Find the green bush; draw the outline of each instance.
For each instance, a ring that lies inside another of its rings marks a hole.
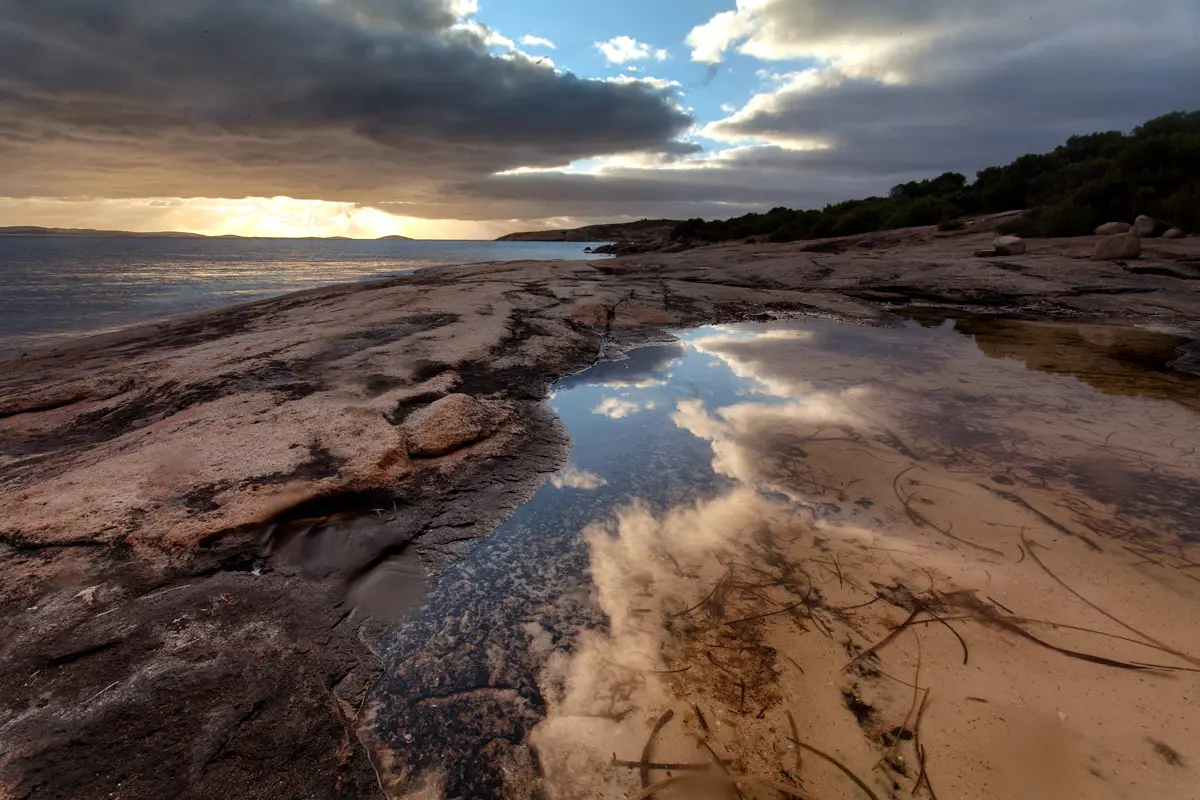
[[[896,206],[884,222],[883,229],[892,229],[936,224],[947,217],[956,216],[954,207],[944,199],[930,196],[926,196],[910,202]]]
[[[1039,214],[1034,225],[1036,235],[1046,237],[1064,237],[1089,235],[1098,225],[1103,224],[1104,215],[1097,214],[1092,208],[1079,206],[1071,199],[1044,210]]]
[[[856,208],[840,216],[834,225],[832,232],[832,236],[848,236],[876,231],[882,229],[886,207],[877,203]]]
[[[1006,235],[1013,235],[1027,238],[1032,237],[1037,235],[1037,214],[1026,213],[1006,221],[998,225],[996,229],[998,233]]]
[[[938,225],[938,230],[942,232],[951,232],[964,230],[966,227],[966,222],[960,218],[943,218]]]

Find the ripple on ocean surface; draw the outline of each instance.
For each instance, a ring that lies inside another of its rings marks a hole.
[[[590,243],[530,242],[286,239],[213,239],[21,236],[0,236],[0,358],[61,344],[74,338],[106,332],[149,321],[192,314],[320,286],[397,275],[429,266],[515,260],[568,260],[605,257],[584,253]]]

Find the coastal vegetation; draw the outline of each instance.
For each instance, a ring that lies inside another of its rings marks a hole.
[[[895,185],[886,197],[872,197],[831,204],[820,210],[795,210],[782,207],[725,220],[690,219],[676,226],[672,237],[678,240],[725,241],[761,237],[777,242],[852,235],[913,226],[937,225],[945,231],[960,228],[964,216],[1028,209],[1027,213],[1005,224],[1005,232],[1029,236],[1087,236],[1098,226],[1113,220],[1132,220],[1140,214],[1168,220],[1187,230],[1200,230],[1200,111],[1171,113],[1151,120],[1127,133],[1112,131],[1073,136],[1049,153],[1024,155],[1005,166],[990,167],[978,172],[972,184],[962,173],[948,172],[934,178]]]

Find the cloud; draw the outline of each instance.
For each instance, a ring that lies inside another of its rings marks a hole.
[[[636,413],[646,410],[653,410],[656,406],[655,401],[640,402],[623,398],[610,397],[604,399],[593,409],[592,413],[605,416],[615,420],[619,420]]]
[[[574,466],[568,466],[551,478],[551,484],[556,488],[565,488],[581,490],[595,490],[607,485],[607,480],[592,472],[580,469]]]
[[[647,381],[661,382],[668,374],[671,367],[683,357],[685,350],[681,343],[673,342],[668,344],[644,346],[633,349],[618,360],[600,361],[584,372],[564,378],[556,385],[563,389],[586,385],[602,385],[608,387],[632,387]]]
[[[872,155],[860,166],[855,157],[815,158],[816,153],[793,152],[778,146],[733,148],[694,160],[685,158],[667,166],[636,166],[621,162],[593,173],[538,172],[489,177],[455,186],[440,195],[405,205],[384,204],[379,207],[392,213],[439,218],[485,218],[500,206],[514,219],[555,217],[611,219],[726,217],[780,205],[795,207],[821,206],[832,198],[844,199],[878,192],[901,180],[927,176],[928,157],[924,163],[906,164],[886,150]],[[872,166],[881,166],[882,172],[871,171]]]
[[[715,65],[735,50],[768,61],[759,94],[697,131],[673,81],[583,80],[517,48],[510,39],[472,18],[477,3],[460,0],[191,0],[154,4],[140,0],[0,0],[0,192],[16,197],[289,197],[361,204],[406,219],[481,221],[488,232],[543,227],[537,220],[570,218],[580,223],[648,217],[727,217],[777,206],[804,207],[885,192],[893,184],[954,169],[965,173],[1054,147],[1072,134],[1131,127],[1155,115],[1200,105],[1200,48],[1194,47],[1200,16],[1193,0],[1161,0],[1151,13],[1130,13],[1129,0],[1018,0],[1004,5],[976,0],[908,0],[904,2],[744,0],[691,31],[692,58]],[[628,36],[604,42],[626,69],[667,54]]]
[[[752,33],[754,17],[749,9],[740,9],[736,11],[725,11],[717,14],[705,24],[695,27],[686,38],[686,43],[693,48],[692,60],[706,63],[716,63],[721,60],[726,50],[736,42]]]
[[[880,65],[890,60],[916,65],[925,51],[959,49],[968,63],[972,57],[1019,52],[1023,47],[1082,31],[1101,48],[1118,42],[1123,34],[1140,29],[1162,32],[1173,17],[1194,15],[1195,5],[1188,0],[1163,0],[1152,15],[1133,15],[1128,0],[1013,0],[1005,4],[986,0],[909,0],[903,3],[865,0],[738,0],[736,10],[722,12],[692,30],[685,41],[693,48],[692,59],[708,63],[719,62],[730,49],[765,60],[812,58],[845,66],[846,61]]]
[[[605,79],[609,82],[620,84],[632,84],[641,83],[661,90],[665,90],[674,87],[680,87],[681,85],[678,81],[653,77],[649,76],[637,77],[623,74]]]
[[[956,169],[969,175],[987,166],[1005,163],[1022,154],[1050,150],[1072,135],[1100,130],[1126,130],[1156,115],[1200,105],[1200,49],[1194,46],[1200,11],[1191,0],[1164,0],[1151,15],[1131,14],[1125,0],[1020,0],[1005,5],[972,0],[918,0],[914,2],[741,0],[736,10],[723,12],[692,31],[688,39],[696,60],[714,63],[732,49],[767,60],[805,59],[809,64],[759,71],[768,85],[741,109],[725,108],[726,117],[702,128],[699,137],[739,146],[678,164],[688,169],[660,170],[653,188],[648,173],[608,173],[609,181],[620,180],[635,199],[653,192],[671,196],[672,214],[678,214],[685,186],[695,216],[728,216],[774,204],[803,207],[884,192],[896,182]],[[791,196],[778,183],[790,182]]]
[[[1135,70],[1082,42],[1059,42],[1055,47],[1023,52],[993,64],[980,64],[974,69],[955,69],[940,78],[893,84],[878,78],[854,76],[835,67],[815,68],[785,76],[779,87],[754,97],[743,109],[705,128],[705,135],[724,141],[760,141],[794,149],[820,145],[832,151],[823,158],[841,161],[859,161],[864,168],[879,163],[881,150],[890,152],[892,161],[935,171],[950,169],[970,171],[1056,146],[1072,134],[1131,127],[1168,110],[1200,104],[1200,84],[1188,82],[1186,75],[1200,74],[1200,54],[1195,50],[1165,48],[1159,55],[1143,57]]]
[[[179,0],[175,2],[64,0],[0,0],[0,167],[9,196],[196,197],[283,196],[357,202],[412,203],[444,194],[447,186],[521,166],[553,166],[606,154],[671,150],[693,121],[666,92],[649,84],[580,79],[510,49],[512,41],[468,18],[474,5],[437,0],[276,0]]]
[[[808,53],[811,65],[775,64],[762,72],[765,87],[744,105],[698,131],[693,141],[709,144],[709,151],[652,159],[608,159],[582,172],[556,172],[490,177],[457,188],[522,216],[723,218],[777,206],[818,208],[830,202],[885,193],[894,184],[954,170],[968,175],[1027,153],[1049,151],[1071,135],[1101,130],[1127,130],[1156,115],[1200,105],[1200,49],[1194,46],[1200,11],[1184,0],[1165,0],[1152,15],[1131,15],[1107,0],[1086,0],[1083,9],[1065,0],[1044,0],[1035,13],[1026,0],[1019,2],[1022,20],[1002,4],[967,3],[979,24],[967,26],[960,11],[938,12],[949,0],[922,0],[865,14],[859,41],[854,21],[840,18],[815,28],[783,3],[750,3],[737,24],[722,16],[724,30],[743,30],[730,46],[753,43],[757,53],[784,58]],[[436,216],[453,216],[443,205],[462,206],[460,199],[445,194],[436,200]],[[818,20],[827,20],[842,7],[821,1],[813,5]],[[913,24],[895,14],[907,7]]]
[[[653,59],[659,61],[664,61],[670,56],[665,49],[657,49],[645,43],[640,42],[629,36],[618,36],[604,42],[596,42],[595,46],[610,64],[621,64],[632,61]]]
[[[691,506],[674,507],[659,515],[645,502],[635,502],[616,510],[613,520],[590,524],[581,532],[588,551],[589,589],[607,624],[581,631],[570,647],[551,651],[539,677],[548,709],[530,737],[544,775],[549,797],[625,797],[637,794],[637,772],[596,768],[611,759],[614,742],[641,742],[648,736],[646,717],[654,718],[676,701],[677,684],[668,683],[683,663],[693,677],[703,672],[707,680],[690,685],[688,698],[711,708],[721,708],[721,688],[734,683],[710,661],[696,655],[695,627],[671,623],[711,587],[722,582],[729,561],[755,559],[747,543],[786,524],[786,510],[744,488]],[[748,617],[761,611],[738,609]],[[708,797],[706,792],[680,795]]]
[[[350,203],[255,197],[232,199],[206,198],[147,198],[116,200],[100,198],[23,198],[19,200],[0,197],[0,219],[11,225],[42,225],[51,227],[146,231],[187,231],[208,234],[297,237],[308,236],[349,236],[357,238],[371,238],[400,233],[421,236],[421,231],[414,229],[421,221],[401,219],[377,210]]]
[[[521,38],[521,43],[526,46],[533,47],[542,47],[552,49],[557,49],[555,44],[548,39],[541,37],[530,35],[526,35]]]

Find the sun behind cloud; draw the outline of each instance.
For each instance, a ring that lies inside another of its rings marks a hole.
[[[292,238],[315,237],[339,237],[370,239],[393,235],[403,235],[415,238],[470,238],[491,233],[476,226],[399,216],[376,208],[352,203],[281,197],[214,198],[147,198],[125,199],[82,198],[0,198],[0,214],[5,224],[143,232],[175,231],[215,235]]]

